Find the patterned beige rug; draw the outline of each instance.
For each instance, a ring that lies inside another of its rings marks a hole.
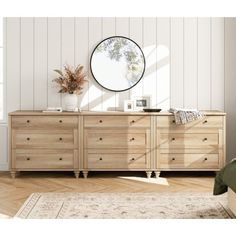
[[[33,193],[27,200],[15,216],[16,218],[31,219],[116,219],[230,219],[231,217],[227,210],[226,205],[227,200],[226,195],[217,196],[213,196],[209,193]]]

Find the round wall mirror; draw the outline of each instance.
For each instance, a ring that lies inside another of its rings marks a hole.
[[[132,40],[128,38],[121,36],[115,36],[102,40],[96,47],[92,53],[90,60],[90,66],[92,74],[97,83],[103,87],[111,91],[119,92],[127,90],[131,88],[137,84],[141,79],[144,73],[145,69],[145,58],[143,53],[140,47]]]

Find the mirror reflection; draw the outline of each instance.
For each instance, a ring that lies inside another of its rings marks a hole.
[[[115,36],[106,39],[99,43],[92,53],[90,62],[91,69],[93,76],[98,83],[103,87],[109,90],[118,92],[130,89],[138,83],[142,77],[144,73],[145,67],[145,60],[144,55],[140,47],[132,40],[125,37],[119,36]]]

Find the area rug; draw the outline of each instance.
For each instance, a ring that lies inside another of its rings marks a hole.
[[[26,201],[15,216],[15,218],[32,219],[230,219],[231,217],[226,208],[227,195],[213,196],[209,193],[33,193]]]

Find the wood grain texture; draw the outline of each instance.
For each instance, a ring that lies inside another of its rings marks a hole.
[[[97,154],[93,154],[89,153],[87,156],[88,160],[88,166],[87,166],[89,170],[104,169],[140,169],[142,170],[151,168],[150,167],[150,159],[148,155],[148,153],[134,154],[119,154],[99,153],[99,149]]]
[[[229,23],[225,31],[224,23],[224,18],[206,18],[197,20],[197,18],[144,18],[138,17],[132,18],[117,18],[113,17],[107,18],[39,18],[6,18],[6,52],[7,112],[19,109],[44,109],[48,106],[59,106],[64,105],[63,97],[58,93],[58,87],[51,81],[57,76],[52,70],[60,68],[67,62],[73,66],[79,64],[85,65],[85,70],[89,73],[88,82],[85,86],[83,94],[78,97],[78,104],[84,110],[122,110],[124,100],[134,96],[139,96],[148,93],[153,97],[153,107],[157,98],[157,106],[162,106],[166,109],[169,105],[177,107],[191,107],[202,109],[217,109],[224,110],[225,106],[225,83],[224,72],[225,32],[231,37],[233,34],[231,30],[233,23]],[[119,34],[129,37],[138,43],[144,51],[153,46],[157,54],[148,58],[145,76],[134,88],[127,92],[121,93],[113,93],[104,90],[96,83],[89,72],[89,60],[92,49],[101,40],[106,37]],[[211,81],[206,80],[207,86],[203,85],[206,77],[211,73]],[[161,55],[165,53],[165,48],[170,56],[161,59]],[[227,64],[227,77],[231,79],[229,69],[231,64]],[[231,107],[230,100],[226,98],[227,107]],[[169,103],[162,102],[169,96]],[[227,35],[227,44],[231,45]],[[226,48],[229,56],[231,51]]]
[[[84,127],[98,127],[96,128],[103,127],[116,128],[116,127],[120,128],[123,127],[146,128],[150,128],[150,117],[142,116],[104,116],[106,117],[100,116],[85,116],[84,119]]]
[[[32,193],[39,192],[106,192],[116,193],[125,192],[129,193],[134,192],[163,192],[167,193],[180,192],[212,192],[214,181],[214,173],[202,173],[197,172],[191,173],[187,173],[165,172],[161,173],[161,180],[160,184],[155,184],[143,181],[146,177],[143,172],[117,172],[91,172],[88,179],[75,179],[72,175],[72,173],[62,172],[58,173],[30,172],[21,173],[21,178],[13,179],[12,180],[8,172],[0,172],[0,213],[9,217],[13,217],[25,201]],[[137,178],[132,178],[133,175]]]
[[[29,116],[9,116],[9,123],[12,124],[12,129],[9,130],[9,138],[10,168],[12,177],[15,178],[16,172],[20,171],[41,170],[67,170],[74,171],[76,178],[78,178],[80,160],[78,153],[80,139],[78,137],[78,130],[80,127],[78,120],[79,120],[79,116],[33,116],[27,115]]]
[[[160,166],[163,170],[170,169],[195,169],[193,168],[200,169],[217,169],[219,165],[219,158],[218,154],[181,154],[177,153],[179,154],[161,154],[160,161]]]

